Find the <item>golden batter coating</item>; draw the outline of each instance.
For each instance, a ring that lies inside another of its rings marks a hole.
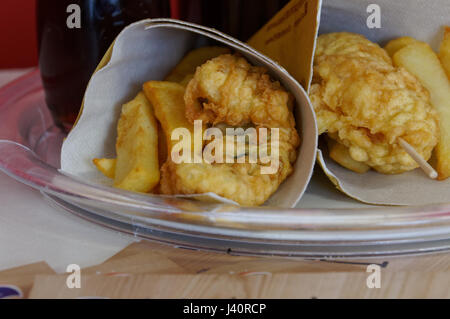
[[[261,168],[270,165],[259,160],[255,163],[249,163],[247,154],[245,158],[245,163],[186,163],[176,164],[169,159],[162,168],[161,189],[164,194],[189,194],[213,192],[219,195],[235,201],[242,205],[251,206],[261,205],[277,190],[279,186],[291,173],[293,169],[292,165],[297,157],[297,149],[300,143],[300,139],[296,130],[294,117],[291,110],[292,98],[289,93],[284,90],[278,82],[273,82],[263,68],[251,66],[244,58],[236,55],[225,54],[213,59],[198,67],[194,77],[188,84],[185,94],[186,117],[191,124],[196,120],[203,120],[203,124],[216,125],[224,125],[234,127],[248,127],[272,129],[279,128],[279,166],[274,174],[261,174]]]
[[[314,64],[314,77],[310,92],[310,97],[317,115],[319,134],[326,133],[332,138],[348,147],[351,156],[354,160],[365,163],[377,171],[386,174],[397,174],[417,168],[418,164],[398,145],[398,137],[402,138],[414,147],[427,161],[438,141],[439,131],[438,117],[430,102],[429,94],[416,78],[404,69],[394,67],[390,58],[382,48],[359,35],[348,33],[332,33],[319,36]]]

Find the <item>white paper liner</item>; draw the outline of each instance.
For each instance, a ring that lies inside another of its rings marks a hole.
[[[191,48],[207,45],[208,39],[213,39],[242,53],[251,63],[266,67],[271,75],[282,83],[284,87],[292,93],[296,99],[297,105],[295,112],[298,127],[302,140],[297,161],[294,166],[294,173],[283,183],[275,194],[267,201],[266,205],[281,207],[294,207],[303,194],[311,177],[315,160],[317,145],[317,130],[315,116],[308,98],[302,87],[282,68],[266,57],[236,40],[216,31],[191,24],[168,19],[156,19],[137,22],[124,29],[116,40],[110,62],[93,76],[86,91],[83,111],[77,123],[63,144],[61,155],[61,171],[83,178],[90,182],[111,185],[112,182],[100,174],[92,163],[92,158],[115,158],[116,126],[122,105],[133,98],[142,88],[143,83],[152,80],[162,80]],[[230,203],[230,201],[214,194],[209,193],[180,197],[199,197]]]
[[[324,0],[319,33],[324,33],[345,31],[363,34],[369,39],[382,45],[386,44],[389,40],[403,36],[411,36],[419,40],[427,42],[436,50],[439,46],[443,33],[443,26],[450,23],[450,5],[448,0],[435,0],[431,1],[411,0],[398,1],[382,0]],[[386,175],[371,171],[365,174],[358,174],[340,166],[319,150],[318,160],[327,175],[339,189],[349,196],[366,203],[384,205],[419,205],[443,203],[450,203],[450,180],[442,181],[435,181],[430,179],[419,169],[398,175]],[[381,7],[381,29],[368,29],[366,22],[368,16],[367,9],[368,5],[374,3]]]

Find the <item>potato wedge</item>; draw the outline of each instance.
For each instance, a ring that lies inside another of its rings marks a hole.
[[[450,79],[450,26],[446,26],[445,29],[443,41],[441,43],[439,53],[439,57],[442,64],[447,75],[448,79]]]
[[[188,53],[181,61],[171,72],[165,79],[165,81],[176,82],[178,83],[182,81],[190,74],[194,74],[197,67],[203,64],[207,61],[213,58],[223,54],[230,53],[230,49],[223,47],[213,46],[208,47],[204,47],[196,49]]]
[[[440,140],[435,150],[436,154],[436,169],[439,175],[438,179],[442,180],[450,177],[450,83],[437,56],[428,44],[421,42],[415,42],[401,49],[394,54],[393,60],[395,65],[403,67],[418,78],[424,87],[429,91],[432,104],[439,113],[440,125]]]
[[[356,161],[350,156],[348,148],[344,145],[341,144],[330,138],[327,138],[329,154],[330,158],[342,166],[354,172],[362,174],[370,170],[369,166],[361,162]]]
[[[152,107],[145,96],[141,91],[136,98],[122,107],[122,111],[117,128],[118,135],[116,145],[117,159],[115,173],[114,186],[122,189],[139,192],[149,192],[159,183],[160,175],[158,156],[158,128]]]
[[[408,36],[404,36],[404,37],[397,38],[388,42],[386,46],[384,48],[387,52],[391,58],[393,57],[396,52],[404,47],[417,41],[417,40],[413,38]]]
[[[171,137],[174,130],[178,128],[187,128],[193,135],[194,127],[185,117],[185,109],[184,96],[185,88],[181,85],[177,83],[161,81],[151,81],[146,83],[145,83],[143,87],[145,94],[152,105],[153,105],[156,117],[159,121],[166,137],[167,149],[170,155],[172,148],[176,142],[172,141]]]
[[[100,159],[94,159],[93,162],[94,164],[100,172],[104,175],[109,178],[114,179],[115,175],[116,159],[112,159],[102,158]]]

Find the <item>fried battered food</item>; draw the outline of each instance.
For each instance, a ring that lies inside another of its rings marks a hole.
[[[326,141],[328,142],[328,152],[330,157],[336,162],[342,166],[353,171],[361,174],[365,173],[370,170],[370,167],[365,164],[361,162],[356,161],[350,156],[348,148],[342,144],[341,144],[330,138]]]
[[[427,161],[438,141],[439,133],[439,124],[437,115],[430,102],[430,95],[417,79],[403,68],[395,68],[386,51],[360,35],[348,33],[331,33],[319,36],[315,58],[313,84],[310,91],[310,97],[317,115],[319,134],[326,133],[333,139],[349,148],[350,157],[367,165],[379,172],[387,174],[397,174],[417,168],[418,164],[398,145],[398,137],[403,138]]]
[[[187,118],[192,122],[199,119],[211,124],[224,123],[235,126],[252,123],[266,127],[295,127],[295,122],[289,107],[292,102],[292,98],[281,86],[279,82],[273,82],[263,67],[252,66],[243,58],[236,55],[225,54],[210,60],[198,68],[193,79],[188,85],[185,97]]]
[[[237,55],[226,54],[210,60],[199,68],[187,87],[185,96],[186,110],[186,117],[191,123],[196,120],[201,120],[205,123],[214,125],[222,123],[232,126],[240,126],[251,125],[257,128],[279,128],[281,145],[289,155],[291,162],[295,161],[297,148],[300,142],[298,134],[295,128],[295,121],[292,111],[293,97],[283,89],[279,82],[272,81],[264,68],[252,66],[243,58]]]
[[[235,126],[253,126],[257,128],[279,128],[279,166],[275,174],[261,174],[261,168],[268,165],[261,162],[249,163],[247,154],[245,163],[174,163],[170,157],[162,167],[161,191],[166,194],[191,194],[212,192],[246,206],[254,206],[262,204],[273,194],[292,171],[292,164],[296,159],[300,139],[295,128],[295,121],[289,105],[292,101],[289,95],[278,82],[272,82],[263,68],[253,67],[242,57],[226,54],[213,59],[198,68],[193,79],[189,82],[185,94],[182,85],[176,92],[176,97],[172,94],[172,106],[176,104],[179,111],[186,113],[186,122],[182,127],[191,127],[195,120],[203,120],[204,124]],[[157,88],[147,85],[147,95],[155,107],[157,117],[171,118],[166,113],[167,108],[158,99]],[[184,103],[179,102],[181,94],[184,94]],[[167,136],[172,136],[170,130],[165,132]]]

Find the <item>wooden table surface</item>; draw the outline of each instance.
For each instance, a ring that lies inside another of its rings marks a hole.
[[[303,259],[236,256],[175,248],[160,244],[142,241],[133,244],[101,264],[81,270],[81,289],[69,289],[66,283],[70,274],[55,274],[44,262],[0,272],[0,284],[12,284],[22,288],[26,297],[33,298],[70,298],[92,296],[114,298],[450,298],[450,254],[367,260],[307,260]],[[368,288],[367,283],[368,278],[372,273],[367,271],[368,264],[374,264],[380,266],[380,288]]]

